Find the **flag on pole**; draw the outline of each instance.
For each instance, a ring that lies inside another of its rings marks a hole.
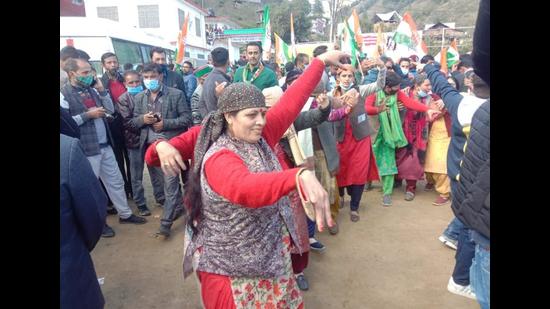
[[[263,56],[263,60],[269,60],[271,51],[271,27],[269,15],[269,8],[267,5],[264,6],[263,21],[264,34],[262,42]]]
[[[291,44],[292,58],[295,59],[297,54],[295,43],[295,37],[293,23],[293,15],[291,12],[290,18],[290,22],[291,40]]]
[[[398,26],[395,32],[393,39],[396,43],[408,47],[409,51],[414,53],[420,58],[427,54],[428,51],[426,45],[420,37],[417,31],[416,25],[410,14],[407,11],[403,16],[403,18],[401,22]]]
[[[348,24],[349,24],[354,34],[354,37],[358,48],[360,53],[362,50],[363,44],[363,40],[362,33],[360,28],[359,17],[355,9],[353,9],[352,14],[348,20]]]
[[[184,54],[185,49],[186,37],[187,37],[189,18],[189,13],[187,13],[183,23],[181,32],[179,33],[178,34],[177,46],[176,59],[176,64],[178,65],[182,65],[185,53]]]
[[[285,64],[288,62],[292,62],[294,59],[291,49],[276,33],[274,33],[275,41],[275,60],[277,64]]]
[[[454,64],[458,63],[460,55],[459,55],[456,43],[456,39],[453,38],[448,48],[443,48],[445,49],[445,53],[443,53],[443,50],[434,57],[434,58],[437,62],[437,59],[441,59],[440,64],[441,62],[442,70],[445,68],[445,70],[452,67]],[[446,62],[446,66],[443,66],[443,57],[445,58]]]
[[[342,43],[341,45],[342,51],[349,53],[351,56],[351,64],[354,68],[358,63],[358,53],[360,53],[360,49],[355,38],[355,34],[349,25],[348,20],[344,20],[345,26],[344,24],[342,39]]]

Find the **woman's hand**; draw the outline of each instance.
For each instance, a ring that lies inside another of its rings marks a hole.
[[[304,191],[305,198],[314,205],[315,210],[316,222],[320,233],[324,230],[325,222],[327,223],[329,227],[333,227],[335,225],[333,220],[331,216],[330,206],[328,198],[328,194],[317,179],[314,172],[309,170],[304,170],[300,175],[301,184]]]
[[[156,150],[158,154],[161,163],[161,167],[164,173],[169,175],[174,176],[179,174],[181,170],[186,170],[186,167],[184,163],[180,153],[176,148],[165,141],[160,141],[156,146]]]

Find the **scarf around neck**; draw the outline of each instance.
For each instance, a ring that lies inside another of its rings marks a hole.
[[[389,108],[389,112],[384,111],[379,114],[380,126],[380,131],[384,140],[384,143],[391,148],[400,148],[407,145],[407,140],[404,135],[401,124],[401,121],[397,105],[397,94],[387,96],[383,90],[379,90],[377,93],[376,107],[384,104]]]

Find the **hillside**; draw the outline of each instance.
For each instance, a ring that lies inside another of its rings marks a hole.
[[[365,27],[362,32],[372,32],[372,19],[375,13],[386,13],[395,10],[401,15],[406,11],[410,12],[415,20],[419,29],[423,29],[424,25],[428,23],[433,24],[439,22],[455,22],[457,27],[465,27],[474,26],[476,20],[478,7],[480,0],[360,0],[352,2],[351,8],[344,8],[342,12],[344,16],[349,16],[352,8],[356,8]],[[212,8],[217,16],[227,16],[232,20],[244,28],[257,27],[258,15],[256,11],[264,5],[243,0],[190,0],[200,5],[204,4],[204,8]],[[264,0],[262,3],[268,2],[273,3],[286,0]]]

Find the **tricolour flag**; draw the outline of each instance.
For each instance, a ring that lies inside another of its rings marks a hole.
[[[446,59],[446,64],[445,68],[451,68],[454,64],[458,63],[460,55],[459,54],[456,43],[456,39],[452,39],[452,40],[449,47],[444,49],[446,49],[445,55]],[[439,58],[443,70],[443,62],[442,58],[443,54],[444,53],[440,52],[433,58],[437,61]]]
[[[396,44],[400,44],[408,47],[409,50],[420,58],[427,54],[427,48],[424,42],[420,38],[417,31],[416,25],[410,14],[407,12],[403,15],[403,19],[396,29],[393,39],[396,43]],[[408,55],[402,55],[405,56],[410,56]]]
[[[189,18],[189,13],[187,13],[186,17],[185,17],[181,32],[178,35],[178,40],[176,58],[176,64],[181,65],[182,65],[185,53],[184,54],[185,49],[186,37],[187,37]]]
[[[263,56],[263,60],[269,60],[271,51],[271,27],[269,13],[269,8],[267,5],[264,7],[263,20],[264,34],[262,42]]]
[[[285,64],[288,62],[292,62],[294,59],[291,49],[276,33],[274,33],[275,41],[275,60],[277,64]]]
[[[290,22],[291,40],[291,45],[292,59],[295,59],[296,55],[297,55],[295,41],[295,37],[293,23],[293,15],[291,12],[290,18]]]

